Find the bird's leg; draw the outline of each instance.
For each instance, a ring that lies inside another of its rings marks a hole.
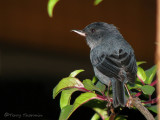
[[[109,96],[109,92],[111,84],[111,80],[108,85],[107,96],[108,101],[107,106],[108,107],[112,106],[111,105],[110,97]]]
[[[133,98],[132,97],[128,88],[126,84],[124,84],[129,96],[129,97]]]
[[[114,109],[111,103],[111,100],[109,95],[109,90],[110,90],[111,82],[110,80],[108,85],[108,90],[107,90],[107,99],[108,99],[108,102],[106,106],[107,107],[107,114],[110,116],[110,115],[113,116],[115,113],[114,113]],[[114,114],[113,113],[114,113]]]
[[[130,108],[132,101],[133,98],[127,86],[127,84],[124,84],[125,87],[129,96],[129,98],[126,104],[126,106]]]

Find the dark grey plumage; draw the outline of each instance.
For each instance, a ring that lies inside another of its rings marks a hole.
[[[86,37],[87,44],[88,44],[91,49],[90,54],[90,58],[96,77],[103,83],[107,85],[111,82],[113,94],[113,103],[114,107],[123,106],[125,106],[126,103],[125,96],[124,84],[128,82],[134,83],[136,78],[137,68],[136,61],[133,49],[132,48],[127,41],[125,41],[123,37],[114,25],[105,23],[103,22],[96,22],[87,26],[82,30],[72,30],[75,32],[81,35]]]

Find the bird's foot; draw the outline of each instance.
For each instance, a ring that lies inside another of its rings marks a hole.
[[[112,103],[112,97],[111,99],[108,93],[106,97],[107,97],[107,102],[108,102],[106,106],[107,108],[110,107],[111,107]]]
[[[133,98],[131,95],[127,101],[126,106],[129,108],[134,106],[132,104]]]
[[[112,104],[111,103],[109,100],[106,106],[108,108],[110,108]]]

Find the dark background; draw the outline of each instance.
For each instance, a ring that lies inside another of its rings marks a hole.
[[[52,98],[52,90],[60,79],[69,75],[69,73],[77,69],[86,69],[79,77],[83,79],[88,78],[92,78],[93,74],[92,66],[91,66],[89,58],[89,49],[83,37],[81,37],[71,32],[72,29],[81,29],[92,22],[101,21],[113,24],[118,27],[126,40],[133,46],[136,55],[137,61],[147,61],[147,64],[142,67],[147,68],[154,64],[155,36],[156,0],[136,0],[132,1],[126,0],[105,0],[97,6],[93,6],[93,0],[60,0],[54,9],[53,18],[49,18],[47,11],[47,4],[48,0],[0,0],[0,94],[1,92],[0,101],[0,114],[2,119],[18,119],[15,117],[4,117],[5,113],[16,114],[38,114],[43,116],[38,118],[34,117],[28,118],[26,119],[53,120],[57,120],[60,112],[59,103],[59,95],[54,101]],[[76,120],[85,119],[90,119],[94,112],[88,108],[80,107],[73,115],[71,118]],[[141,115],[130,110],[127,109],[123,114],[129,114],[128,120],[129,119],[137,117],[142,117]]]

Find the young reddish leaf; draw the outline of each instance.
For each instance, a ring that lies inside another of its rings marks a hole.
[[[72,95],[75,91],[79,91],[78,90],[77,88],[71,88],[73,89],[64,90],[62,91],[60,101],[60,107],[61,109],[66,106],[69,105],[70,105],[71,94]]]
[[[53,100],[57,95],[57,94],[63,90],[63,89],[72,88],[78,88],[79,89],[84,88],[84,86],[79,79],[72,77],[66,77],[68,78],[63,78],[53,90]]]
[[[75,77],[80,73],[84,71],[85,70],[79,69],[81,70],[76,70],[72,72],[69,76],[70,77]]]

